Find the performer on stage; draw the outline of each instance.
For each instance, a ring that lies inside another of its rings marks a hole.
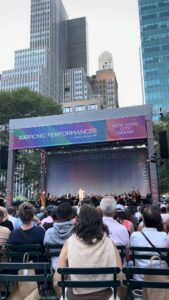
[[[80,201],[82,201],[84,199],[85,195],[86,194],[84,190],[80,188],[78,192],[79,200]]]

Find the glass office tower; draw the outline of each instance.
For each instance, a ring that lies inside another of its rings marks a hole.
[[[27,87],[32,90],[51,97],[58,102],[62,102],[63,98],[63,71],[67,66],[67,14],[61,0],[31,0],[31,15],[30,38],[30,48],[15,51],[15,68],[12,70],[3,71],[1,77],[1,83],[0,88],[1,90],[10,91],[22,87]]]
[[[143,75],[145,103],[152,104],[153,106],[154,117],[158,117],[160,110],[164,111],[164,112],[169,110],[169,0],[139,0],[139,14],[140,20],[141,42],[142,57]]]

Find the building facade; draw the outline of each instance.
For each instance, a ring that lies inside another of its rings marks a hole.
[[[88,42],[87,34],[88,36],[88,31],[86,19],[85,17],[81,17],[83,18],[71,19],[73,20],[68,20],[67,25],[68,48],[68,67],[69,69],[82,67],[88,75],[88,45],[87,40]]]
[[[63,78],[64,86],[64,98],[63,102],[70,102],[75,101],[89,99],[91,96],[92,98],[92,91],[90,85],[88,81],[86,72],[85,72],[84,68],[75,68],[73,69],[66,69],[64,72],[64,80]]]
[[[152,104],[154,116],[157,116],[161,110],[165,112],[169,110],[169,0],[139,0],[139,15],[140,21],[141,43],[142,61],[143,75],[144,93],[145,103]]]
[[[99,57],[99,70],[109,69],[113,69],[113,61],[112,54],[106,51],[102,53]]]
[[[0,90],[11,91],[23,87],[27,87],[46,96],[50,96],[56,101],[62,103],[64,97],[63,93],[64,89],[63,76],[64,71],[68,68],[76,68],[83,67],[87,73],[88,58],[87,53],[87,30],[86,19],[84,18],[69,20],[65,9],[61,0],[31,0],[31,14],[30,37],[30,48],[15,51],[15,64],[14,69],[1,72]]]
[[[103,52],[99,57],[99,69],[96,73],[96,75],[91,76],[89,79],[93,93],[96,97],[99,96],[102,98],[103,102],[103,107],[109,108],[107,109],[117,108],[119,107],[118,100],[118,85],[115,72],[114,73],[113,66],[113,60],[112,56],[113,55],[108,52]]]
[[[92,97],[88,99],[78,100],[77,101],[65,102],[63,104],[63,111],[65,114],[72,113],[76,113],[86,111],[91,111],[96,110],[103,109],[103,100],[102,98],[98,96],[99,97]]]

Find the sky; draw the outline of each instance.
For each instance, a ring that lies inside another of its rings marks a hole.
[[[73,18],[85,16],[88,24],[89,64],[89,75],[95,74],[98,67],[98,58],[101,53],[108,50],[113,56],[114,68],[117,78],[119,89],[119,102],[120,106],[125,106],[138,105],[143,103],[142,96],[140,62],[139,54],[140,40],[139,24],[138,7],[138,0],[62,0],[67,11],[69,18]],[[0,0],[0,71],[10,69],[14,67],[14,51],[20,49],[29,48],[30,26],[30,6],[31,0]]]

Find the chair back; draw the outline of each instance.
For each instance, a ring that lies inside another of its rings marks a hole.
[[[24,254],[27,253],[29,254],[29,258],[35,262],[41,261],[42,263],[43,261],[43,247],[39,244],[19,244],[21,245],[15,244],[6,244],[5,249],[6,247],[6,251],[8,258],[8,260],[14,262],[22,262],[23,260]]]
[[[110,267],[106,267],[108,268],[60,268],[56,271],[61,275],[61,281],[59,281],[58,285],[62,288],[62,292],[63,300],[65,300],[65,288],[69,287],[70,288],[107,288],[111,287],[114,288],[114,299],[116,299],[117,291],[117,287],[121,284],[119,280],[117,278],[117,274],[120,273],[120,268],[116,267],[112,268]],[[84,275],[84,279],[86,274],[87,275],[92,275],[111,274],[112,276],[112,280],[93,280],[93,277],[92,279],[87,281],[83,280],[73,281],[69,279],[69,275]]]
[[[132,290],[135,289],[149,288],[164,289],[169,289],[169,270],[168,268],[164,269],[160,268],[144,268],[129,267],[125,267],[122,272],[126,274],[126,278],[123,282],[127,287],[127,293],[129,297],[132,293]],[[156,275],[152,277],[155,278],[155,276],[157,276],[157,280],[148,280],[146,279],[138,281],[139,280],[134,279],[134,275],[137,275],[135,274],[148,275]],[[164,280],[160,280],[159,282],[159,277],[163,276]],[[168,277],[168,281],[166,281],[166,277]]]
[[[63,245],[56,245],[46,244],[45,247],[45,253],[48,261],[53,257],[59,257],[60,253],[62,249]]]
[[[159,257],[162,259],[160,260],[166,260],[168,264],[169,262],[169,249],[167,248],[161,248],[157,247],[158,253],[154,248],[150,247],[130,247],[130,249],[132,253],[132,257],[134,265],[135,265],[135,260],[138,259],[149,259],[154,255],[159,255],[158,252],[162,253],[163,256]]]
[[[125,256],[126,258],[126,247],[123,245],[118,245],[116,246],[121,258],[123,264],[124,260]]]
[[[35,263],[0,263],[0,283],[3,283],[7,288],[7,294],[9,294],[11,287],[11,283],[22,282],[34,282],[41,283],[43,287],[43,291],[45,296],[44,299],[48,299],[46,298],[47,290],[47,283],[48,281],[52,282],[52,277],[50,269],[50,263],[37,262]],[[33,270],[33,272],[30,272],[26,270]]]

